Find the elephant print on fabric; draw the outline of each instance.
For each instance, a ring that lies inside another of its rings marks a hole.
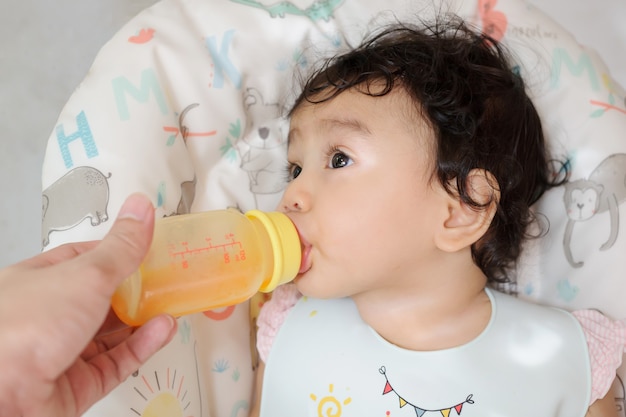
[[[71,229],[79,224],[86,218],[91,218],[91,226],[96,226],[108,219],[107,209],[109,200],[109,190],[108,179],[111,175],[106,176],[95,168],[85,166],[74,168],[43,191],[42,200],[42,247],[49,245],[49,236],[51,232]]]
[[[563,244],[566,257],[572,267],[578,268],[583,266],[584,262],[575,260],[572,254],[571,247],[572,236],[575,224],[579,222],[589,220],[597,214],[609,211],[610,231],[609,236],[605,243],[601,246],[599,250],[608,250],[613,246],[618,236],[619,228],[619,206],[626,198],[626,154],[621,153],[611,155],[602,161],[593,171],[587,179],[579,179],[565,184],[564,202],[568,220],[564,236]]]

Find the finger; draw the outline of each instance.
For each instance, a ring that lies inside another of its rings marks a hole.
[[[112,293],[119,283],[137,269],[148,250],[152,239],[154,223],[154,209],[149,199],[142,194],[133,194],[124,203],[115,222],[109,232],[99,244],[92,250],[76,259],[79,263],[78,267],[84,267],[88,271],[97,271],[106,285],[106,289]]]
[[[57,264],[63,261],[71,259],[91,250],[100,242],[96,241],[89,241],[87,242],[68,243],[20,262],[14,265],[16,267],[23,267],[38,268]]]
[[[105,335],[119,331],[128,328],[129,326],[121,321],[112,309],[110,309],[103,323],[97,333],[98,336]]]
[[[112,332],[95,336],[94,338],[87,346],[79,356],[84,360],[89,361],[99,355],[112,349],[121,343],[126,341],[138,328],[133,327],[125,327],[125,328]]]
[[[95,357],[90,362],[91,366],[95,367],[104,378],[103,385],[105,392],[110,391],[129,376],[172,339],[176,331],[176,322],[173,317],[166,315],[160,315],[150,320],[140,327],[124,341],[109,351]]]
[[[88,361],[99,355],[112,349],[121,343],[127,340],[136,329],[136,328],[127,327],[116,331],[101,335],[97,335],[87,346],[80,355],[83,360]]]

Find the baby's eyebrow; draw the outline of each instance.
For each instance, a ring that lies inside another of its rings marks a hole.
[[[356,132],[356,133],[365,134],[360,137],[367,136],[371,136],[371,130],[361,121],[354,118],[327,118],[323,119],[320,119],[317,125],[323,130],[329,131],[337,129],[339,130]],[[296,128],[291,128],[287,136],[287,145],[290,145],[300,137],[300,129]]]
[[[321,121],[322,124],[326,125],[330,128],[334,128],[345,129],[361,133],[371,134],[369,128],[360,120],[352,118],[333,118],[331,119],[326,119]]]

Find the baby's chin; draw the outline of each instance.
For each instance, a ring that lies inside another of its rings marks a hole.
[[[338,293],[337,289],[328,284],[328,279],[325,284],[323,281],[316,279],[314,275],[309,273],[298,275],[298,276],[294,281],[297,289],[303,296],[320,299],[331,299],[342,298],[348,295]]]
[[[295,278],[294,282],[297,289],[303,296],[315,298],[328,298],[326,297],[322,297],[323,293],[315,284],[315,281],[313,275],[307,272],[300,274]]]
[[[294,279],[293,283],[301,294],[308,297],[312,296],[313,295],[309,295],[309,287],[306,276],[307,274],[305,273],[303,274],[298,274],[298,276]]]

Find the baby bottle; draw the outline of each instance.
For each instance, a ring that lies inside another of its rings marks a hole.
[[[232,209],[180,215],[158,219],[155,224],[153,240],[149,251],[139,269],[118,287],[112,298],[112,308],[121,320],[131,326],[140,325],[158,314],[167,313],[177,317],[183,315],[236,304],[249,299],[258,291],[269,292],[279,285],[290,281],[297,275],[301,260],[300,242],[294,225],[286,215],[278,212],[262,212],[255,209],[244,214]]]

